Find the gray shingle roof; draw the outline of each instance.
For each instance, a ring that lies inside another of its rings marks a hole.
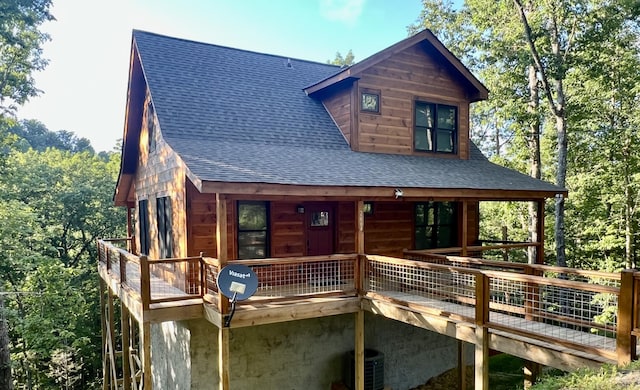
[[[285,57],[264,54],[173,38],[135,30],[134,36],[163,137],[196,176],[203,181],[338,186],[381,186],[494,190],[561,191],[558,187],[489,162],[476,147],[472,145],[472,158],[467,160],[357,152],[353,152],[321,103],[305,95],[303,88],[339,71],[339,67],[295,59],[290,60]]]

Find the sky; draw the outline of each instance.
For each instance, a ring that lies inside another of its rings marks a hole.
[[[51,35],[51,41],[45,43],[43,56],[50,61],[45,70],[34,74],[36,85],[43,93],[32,99],[17,111],[17,119],[38,119],[51,131],[66,130],[89,139],[95,151],[112,151],[123,134],[132,28],[165,35],[264,53],[321,62],[334,59],[338,50],[343,56],[351,49],[357,62],[407,37],[407,27],[415,23],[422,9],[420,0],[107,0],[53,0],[52,13],[57,20],[43,25],[41,29]]]

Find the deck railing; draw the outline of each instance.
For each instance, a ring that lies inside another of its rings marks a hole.
[[[256,294],[244,303],[255,304],[320,297],[347,297],[362,296],[390,301],[408,308],[486,327],[496,332],[504,332],[566,347],[611,359],[628,360],[635,358],[635,337],[640,335],[640,320],[637,308],[640,298],[640,272],[608,273],[547,266],[476,259],[464,257],[411,252],[412,259],[400,259],[383,256],[344,254],[326,256],[241,260],[227,261],[250,266],[258,276],[259,284]],[[152,260],[146,257],[132,255],[114,241],[99,240],[98,244],[99,262],[123,288],[140,295],[145,310],[155,303],[172,302],[199,298],[220,308],[220,293],[215,280],[222,264],[218,259],[201,256],[187,258]]]

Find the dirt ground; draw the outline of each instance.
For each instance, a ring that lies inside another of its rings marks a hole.
[[[449,390],[458,388],[457,369],[452,369],[436,377],[432,378],[425,384],[411,389],[412,390]],[[474,372],[473,366],[468,366],[466,372],[466,390],[473,390]]]

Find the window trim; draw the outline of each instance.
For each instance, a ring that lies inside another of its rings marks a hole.
[[[458,104],[451,102],[446,102],[440,103],[422,98],[415,98],[413,105],[413,135],[413,151],[419,153],[427,153],[447,155],[454,155],[458,154],[459,144],[460,124],[459,117],[460,109]],[[455,109],[455,122],[452,130],[452,139],[453,143],[452,151],[439,151],[437,141],[439,129],[448,131],[451,129],[443,129],[438,127],[438,108],[443,106]],[[417,109],[419,104],[430,105],[433,107],[433,127],[418,126],[416,119]],[[432,130],[431,142],[433,146],[433,150],[421,149],[416,148],[416,135],[419,129],[426,131],[430,129]]]
[[[267,258],[271,256],[271,229],[270,222],[271,218],[270,213],[270,201],[260,201],[238,200],[236,203],[236,242],[237,258],[241,260],[245,258],[240,257],[241,246],[240,243],[240,234],[248,232],[265,232],[264,257],[261,258]],[[247,229],[241,230],[240,221],[240,208],[242,204],[259,204],[263,205],[266,217],[265,226],[265,230]]]

